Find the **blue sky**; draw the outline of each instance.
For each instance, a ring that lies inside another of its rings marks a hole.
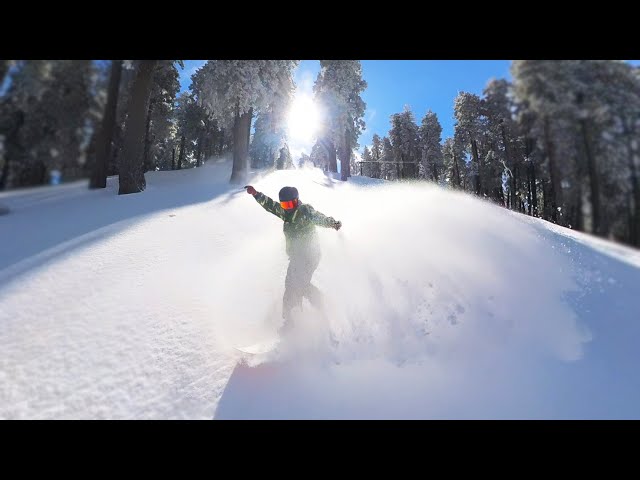
[[[511,80],[509,69],[511,60],[362,60],[363,77],[369,85],[362,95],[367,105],[365,116],[366,130],[359,139],[361,153],[364,145],[370,145],[373,134],[386,135],[390,127],[389,115],[402,112],[405,104],[410,106],[419,125],[426,112],[430,109],[436,113],[443,128],[442,140],[453,135],[453,102],[459,91],[466,91],[480,95],[490,78],[505,78]],[[300,90],[310,92],[320,67],[318,60],[303,60],[295,73],[295,80]],[[182,90],[187,89],[190,84],[190,75],[205,61],[199,60],[187,60],[181,76]],[[636,65],[640,62],[630,61]]]

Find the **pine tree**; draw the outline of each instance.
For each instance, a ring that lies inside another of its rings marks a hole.
[[[107,175],[108,161],[111,156],[111,152],[113,137],[113,133],[116,120],[117,104],[122,68],[122,60],[112,60],[111,65],[107,100],[102,120],[96,142],[94,166],[90,181],[89,188],[105,188]]]
[[[341,158],[341,179],[345,182],[350,174],[351,157],[353,149],[358,147],[358,139],[365,126],[363,118],[366,106],[360,95],[368,85],[362,78],[362,69],[360,61],[348,60],[320,60],[321,69],[314,86],[315,101],[321,106],[324,116],[321,142],[326,149],[329,157],[329,170],[337,173],[337,163],[336,154],[339,149]]]
[[[288,96],[293,88],[292,71],[298,62],[287,60],[210,60],[192,76],[192,89],[199,104],[203,106],[213,118],[217,119],[225,128],[232,124],[234,152],[233,166],[231,178],[232,182],[242,181],[246,175],[251,122],[254,112],[268,111],[270,106],[276,101]]]
[[[391,128],[389,132],[389,136],[393,149],[393,153],[394,161],[397,162],[397,179],[410,178],[416,178],[418,173],[418,162],[420,157],[419,138],[419,131],[413,114],[408,105],[406,105],[403,112],[391,115]]]
[[[370,163],[372,160],[371,152],[367,146],[365,146],[363,151],[362,160],[364,163],[361,164],[361,175],[366,176],[373,177],[372,172],[372,164]]]
[[[167,164],[167,158],[173,141],[171,137],[172,129],[172,118],[176,99],[180,86],[177,65],[183,66],[182,61],[162,60],[156,65],[153,76],[153,82],[146,121],[143,160],[144,171],[155,170],[161,164]],[[200,123],[195,139],[201,146],[204,125]],[[198,164],[201,159],[197,157]]]
[[[146,182],[143,170],[143,159],[146,116],[148,109],[148,105],[153,85],[153,74],[158,60],[141,60],[137,68],[135,79],[131,87],[127,109],[128,115],[125,130],[123,150],[119,165],[119,194],[141,193],[146,187]]]
[[[276,162],[276,169],[293,169],[293,163],[291,155],[287,144],[285,143],[280,149],[278,158]]]
[[[2,87],[4,80],[8,73],[13,63],[11,60],[0,60],[0,87]]]
[[[482,192],[482,185],[481,180],[483,172],[481,156],[479,149],[479,145],[480,137],[484,129],[482,123],[480,108],[481,104],[481,100],[477,95],[466,92],[460,92],[454,101],[455,133],[464,143],[465,152],[472,157],[471,172],[475,182],[475,193],[480,196]]]
[[[200,165],[201,159],[205,151],[204,145],[208,134],[210,135],[212,131],[211,121],[205,109],[200,106],[196,101],[193,94],[189,92],[182,92],[178,97],[175,108],[174,115],[176,130],[176,143],[178,145],[178,157],[179,161],[177,165],[178,169],[183,168],[185,160],[190,164],[195,163],[196,167]]]
[[[418,131],[418,145],[421,152],[420,161],[420,172],[419,177],[431,179],[437,183],[443,167],[443,160],[441,140],[442,128],[435,113],[429,110],[423,119]]]
[[[372,161],[377,162],[373,164],[372,173],[372,178],[381,178],[381,161],[383,154],[383,145],[382,141],[378,135],[374,134],[372,139],[371,156]]]
[[[14,187],[47,183],[48,175],[52,170],[59,170],[66,180],[84,177],[86,167],[86,156],[92,126],[90,116],[91,99],[90,92],[93,87],[94,66],[90,60],[28,60],[17,62],[10,86],[2,103],[4,121],[0,121],[0,133],[5,138],[3,147],[6,160],[3,165],[0,185]]]
[[[453,188],[464,190],[467,183],[467,167],[464,154],[464,142],[458,137],[454,136],[446,139],[443,145],[443,160],[445,175],[445,182]]]
[[[319,168],[325,171],[329,171],[330,156],[326,147],[319,139],[314,145],[310,154],[310,159],[314,166]]]
[[[388,180],[393,180],[398,178],[398,170],[395,161],[395,156],[394,149],[389,138],[385,136],[382,140],[382,155],[380,160],[381,162],[381,178]]]

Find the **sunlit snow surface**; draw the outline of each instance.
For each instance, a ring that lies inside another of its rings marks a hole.
[[[640,348],[640,252],[512,212],[480,200],[423,183],[397,183],[353,177],[346,184],[315,170],[281,171],[252,178],[254,187],[275,199],[281,186],[296,185],[302,201],[343,222],[342,230],[318,229],[324,257],[312,281],[327,295],[326,319],[305,302],[294,329],[270,354],[246,357],[233,347],[272,337],[281,320],[281,302],[287,265],[281,220],[265,211],[237,185],[229,185],[230,163],[211,161],[199,169],[147,174],[148,189],[142,194],[117,196],[117,178],[110,178],[107,190],[88,191],[86,182],[0,194],[0,203],[11,210],[0,223],[0,418],[519,418],[640,418]],[[330,331],[339,345],[328,342]]]

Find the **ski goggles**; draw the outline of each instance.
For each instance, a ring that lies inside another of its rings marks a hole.
[[[295,200],[285,201],[281,201],[280,204],[283,209],[288,210],[295,208],[298,204],[298,199],[293,199]]]

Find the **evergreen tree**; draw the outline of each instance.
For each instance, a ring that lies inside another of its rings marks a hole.
[[[395,162],[395,158],[394,149],[389,138],[385,136],[382,140],[382,156],[380,160],[381,162],[381,178],[388,180],[393,180],[398,178],[398,170]]]
[[[111,64],[109,84],[106,104],[102,119],[96,139],[94,165],[89,187],[92,188],[105,188],[109,158],[111,157],[111,153],[116,117],[118,96],[122,69],[122,60],[112,60]]]
[[[360,95],[368,85],[362,78],[362,69],[360,61],[346,60],[320,60],[321,69],[314,86],[315,101],[320,105],[324,116],[321,137],[329,158],[329,170],[337,173],[337,151],[340,150],[341,164],[341,179],[345,182],[350,174],[351,157],[353,149],[358,147],[358,139],[365,126],[363,118],[366,106]]]
[[[454,101],[455,133],[463,142],[465,153],[470,155],[472,159],[471,171],[475,184],[475,193],[479,196],[482,192],[482,182],[481,184],[482,172],[481,155],[479,147],[479,143],[481,135],[484,129],[482,123],[480,107],[481,105],[481,100],[477,95],[466,92],[460,92]]]
[[[231,182],[242,181],[246,175],[251,122],[254,112],[268,111],[273,102],[288,96],[293,88],[292,71],[298,62],[287,60],[210,60],[192,76],[192,89],[199,104],[205,108],[211,116],[217,120],[226,128],[233,124],[233,140],[234,152]]]
[[[149,100],[153,85],[153,74],[158,60],[141,60],[138,65],[134,82],[131,87],[127,109],[128,115],[125,130],[123,149],[119,164],[119,194],[126,194],[142,192],[147,187],[143,169],[143,158],[146,117],[148,109]]]
[[[439,182],[439,176],[443,167],[443,160],[441,140],[442,128],[435,113],[429,110],[423,119],[418,132],[418,143],[421,154],[419,177],[430,179],[436,182]]]
[[[404,112],[391,115],[391,128],[389,132],[389,136],[393,149],[393,156],[397,170],[396,179],[410,178],[416,178],[418,173],[418,163],[420,156],[418,127],[415,122],[414,116],[409,107],[405,105]]]

